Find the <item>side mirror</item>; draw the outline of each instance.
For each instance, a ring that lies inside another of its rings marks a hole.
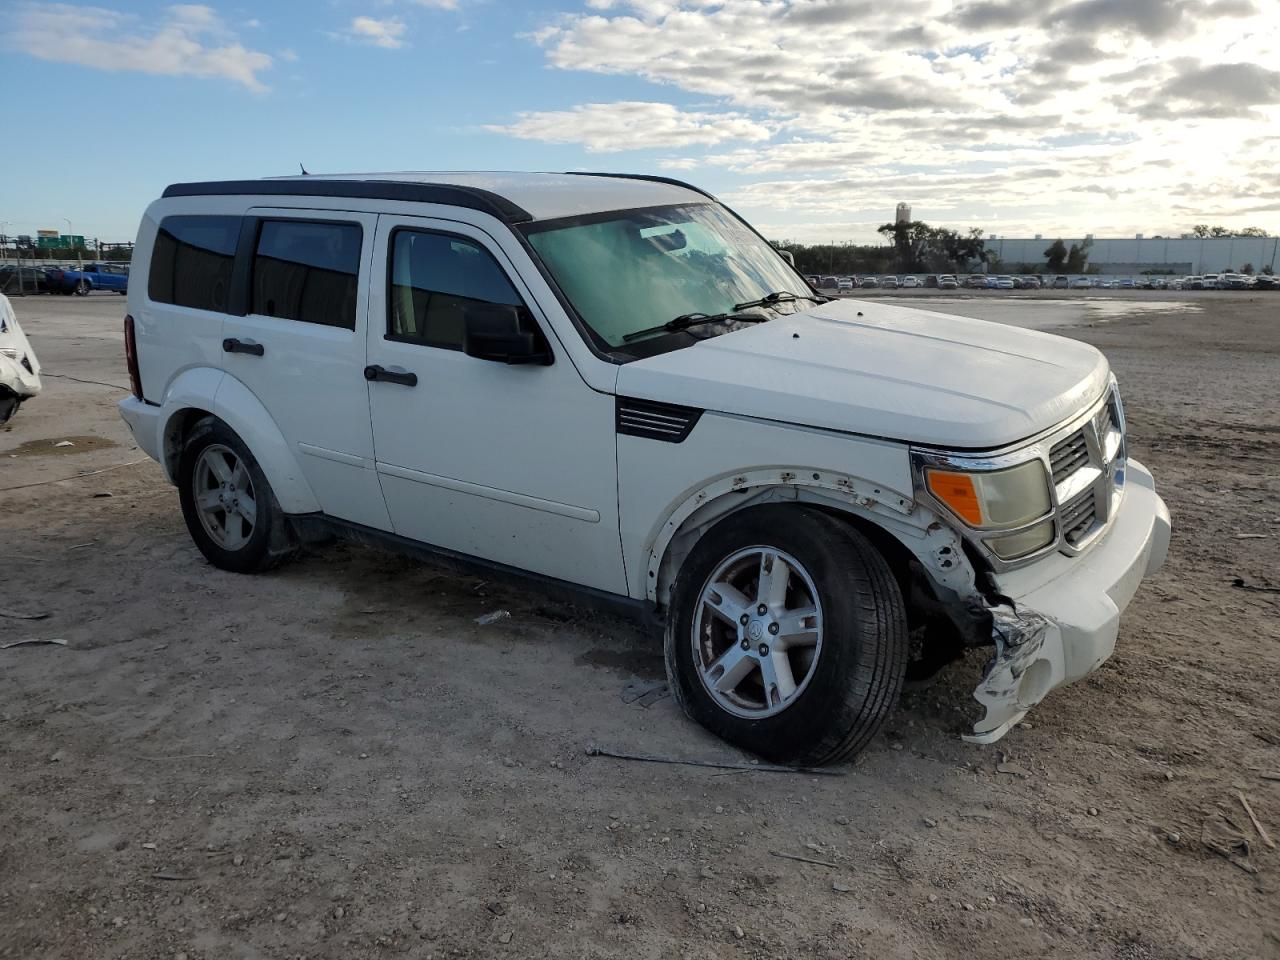
[[[464,308],[464,353],[474,358],[509,364],[526,364],[549,365],[554,361],[548,345],[525,308],[498,304],[476,303]]]

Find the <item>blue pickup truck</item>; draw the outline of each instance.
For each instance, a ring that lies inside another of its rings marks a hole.
[[[94,290],[104,290],[117,292],[123,295],[127,293],[129,273],[128,265],[105,263],[86,263],[79,269],[52,269],[45,271],[51,289],[66,294],[85,295]]]

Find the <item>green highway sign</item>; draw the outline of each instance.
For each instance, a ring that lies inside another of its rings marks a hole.
[[[62,235],[53,237],[47,236],[38,236],[36,246],[41,249],[66,249],[85,246],[85,240],[83,236],[75,235]]]

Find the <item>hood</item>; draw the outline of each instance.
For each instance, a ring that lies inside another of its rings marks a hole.
[[[6,387],[21,397],[32,397],[39,393],[41,386],[39,377],[40,367],[33,350],[18,323],[7,297],[0,295],[0,386]],[[31,369],[23,364],[24,358]]]
[[[837,300],[706,340],[683,349],[627,363],[618,369],[618,394],[741,415],[953,449],[991,449],[1015,443],[1058,424],[1099,398],[1109,382],[1108,362],[1096,348],[1070,339],[1002,324],[877,303]]]

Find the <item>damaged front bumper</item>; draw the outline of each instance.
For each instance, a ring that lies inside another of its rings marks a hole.
[[[1087,675],[1113,654],[1120,618],[1144,578],[1158,571],[1166,559],[1171,529],[1168,509],[1156,492],[1152,475],[1142,464],[1129,459],[1124,499],[1108,531],[1085,553],[1073,558],[1058,553],[1024,568],[996,575],[997,589],[1013,603],[990,609],[996,654],[974,696],[987,710],[966,740],[988,744],[999,739],[1051,690]]]

